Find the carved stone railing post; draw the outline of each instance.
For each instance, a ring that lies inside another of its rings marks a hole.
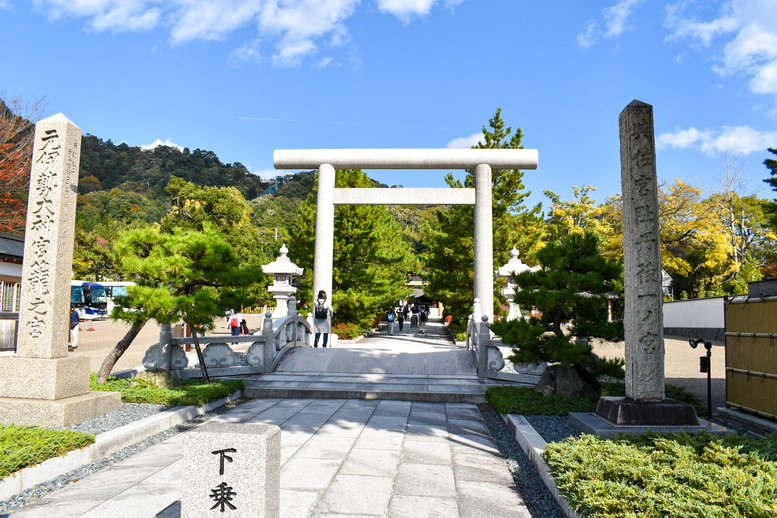
[[[273,329],[272,313],[268,311],[265,313],[265,317],[263,325],[263,334],[265,338],[263,349],[263,364],[264,372],[270,372],[272,368],[272,365],[275,354],[274,336]]]
[[[293,318],[297,316],[298,312],[297,305],[297,301],[296,297],[292,295],[288,301],[288,316]],[[298,327],[295,323],[292,327],[292,335],[291,340],[296,343],[298,336]]]
[[[479,323],[475,324],[478,326],[477,334],[478,338],[477,351],[477,359],[478,361],[477,366],[478,376],[482,378],[486,375],[488,356],[488,347],[490,340],[490,331],[488,325],[488,315],[482,315]]]
[[[160,326],[159,342],[161,351],[162,368],[169,372],[172,370],[172,364],[173,354],[171,340],[172,342],[172,326],[168,323],[162,323]]]

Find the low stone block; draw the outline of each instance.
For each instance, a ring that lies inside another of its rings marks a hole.
[[[64,358],[37,358],[14,356],[0,357],[0,397],[15,398],[29,398],[53,400],[83,395],[89,392],[89,371],[90,367],[89,358],[85,356],[71,356]]]
[[[42,426],[50,428],[64,428],[105,414],[120,409],[121,405],[121,394],[113,392],[88,392],[87,394],[54,400],[15,398],[0,398],[0,423],[35,426]]]
[[[638,425],[647,426],[651,425],[670,426],[691,425],[696,427],[699,423],[694,406],[670,399],[653,402],[644,402],[622,397],[612,397],[606,396],[599,399],[596,413],[604,418],[617,425]]]
[[[228,515],[234,517],[277,517],[280,509],[280,469],[281,435],[279,427],[270,425],[246,423],[237,424],[209,423],[186,434],[184,438],[181,517],[188,518]]]

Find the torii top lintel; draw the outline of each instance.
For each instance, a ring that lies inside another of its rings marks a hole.
[[[470,169],[482,164],[487,164],[493,169],[536,169],[538,162],[538,151],[534,149],[441,149],[279,149],[274,151],[273,156],[275,169],[294,169],[317,168],[322,164],[328,164],[339,169]]]

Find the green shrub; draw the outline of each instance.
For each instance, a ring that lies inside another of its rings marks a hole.
[[[92,374],[90,388],[94,391],[100,391],[121,392],[123,403],[150,403],[177,406],[195,405],[199,406],[216,401],[244,388],[243,380],[213,380],[209,385],[202,380],[182,380],[181,386],[173,389],[166,389],[158,387],[146,380],[131,378],[109,378],[107,382],[102,384],[96,382],[96,374]]]
[[[658,434],[648,433],[635,437],[623,436],[607,439],[586,435],[547,445],[544,456],[559,489],[573,508],[589,518],[632,517],[756,517],[763,518],[777,516],[777,464],[772,460],[777,447],[777,438],[773,436],[762,439],[747,438],[734,435],[723,438],[716,438],[705,432],[692,437],[685,434]]]
[[[560,394],[554,394],[546,397],[537,392],[533,388],[521,387],[497,386],[486,389],[486,397],[496,410],[503,414],[512,413],[524,415],[565,415],[571,412],[591,412],[595,410],[598,402],[598,398],[576,400]]]
[[[63,455],[70,451],[82,448],[94,443],[95,439],[93,435],[67,430],[54,430],[45,428],[13,425],[0,425],[0,469],[0,480],[14,472],[26,467],[36,465],[48,459]]]
[[[337,323],[332,326],[332,333],[338,335],[338,338],[346,340],[351,340],[363,334],[363,330],[354,324],[348,323]]]

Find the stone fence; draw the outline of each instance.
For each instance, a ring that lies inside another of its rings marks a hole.
[[[491,332],[488,323],[488,316],[481,313],[481,305],[479,300],[475,299],[473,307],[473,312],[468,321],[466,348],[474,352],[476,359],[478,377],[482,378],[489,377],[498,373],[505,365],[504,357],[501,351],[498,347],[492,340]]]
[[[311,324],[304,318],[296,314],[290,315],[273,321],[271,312],[266,312],[262,330],[248,336],[198,336],[199,345],[205,347],[202,351],[205,365],[209,376],[226,376],[256,374],[273,372],[284,355],[293,348],[309,346],[312,332]],[[169,326],[163,326],[159,342],[150,348],[144,357],[143,364],[146,369],[163,368],[184,379],[198,378],[202,376],[199,366],[191,366],[184,347],[195,344],[192,337],[173,338]]]

